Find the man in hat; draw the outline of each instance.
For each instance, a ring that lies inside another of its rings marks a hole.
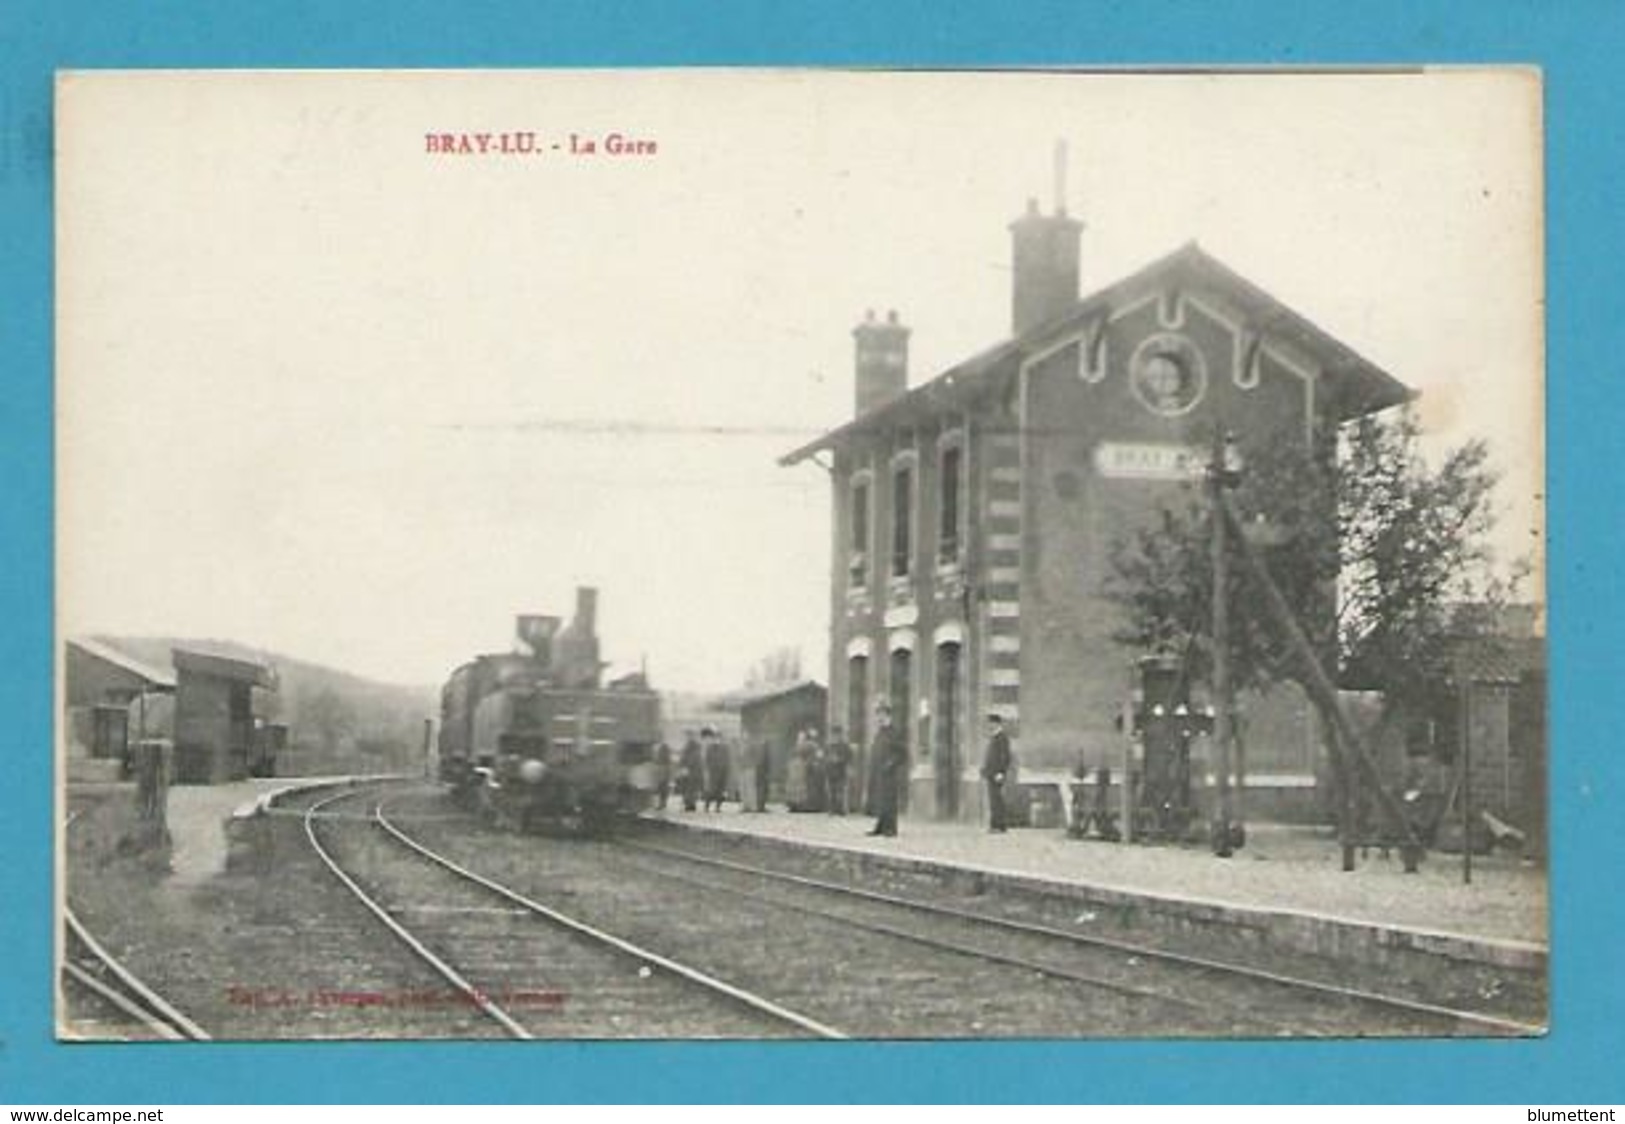
[[[730,754],[727,746],[716,729],[707,727],[702,730],[703,762],[705,782],[703,810],[720,812],[726,795]]]
[[[981,769],[987,793],[990,832],[1001,833],[1007,831],[1004,801],[1004,785],[1011,767],[1012,756],[1009,738],[1005,730],[1003,716],[992,712],[987,719],[989,737]]]
[[[873,806],[877,818],[874,827],[867,833],[872,836],[895,836],[897,832],[897,818],[901,787],[906,781],[908,751],[898,730],[893,727],[890,703],[882,701],[876,705],[876,729],[871,745],[872,772],[874,789]]]
[[[682,800],[683,810],[689,812],[696,811],[703,782],[704,767],[701,746],[693,730],[687,730],[685,734],[685,741],[680,753],[677,774],[677,788]]]

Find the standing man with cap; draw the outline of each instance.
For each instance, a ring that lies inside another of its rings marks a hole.
[[[1009,738],[1005,730],[1002,716],[996,713],[988,714],[989,737],[981,769],[981,774],[985,782],[989,815],[989,832],[1002,833],[1007,830],[1004,801],[1004,785],[1010,770],[1012,757]]]
[[[908,752],[899,733],[893,725],[890,704],[882,700],[876,707],[876,729],[871,748],[874,789],[873,806],[877,818],[874,827],[867,833],[872,836],[895,836],[897,832],[897,819],[901,785],[905,782],[908,763]]]

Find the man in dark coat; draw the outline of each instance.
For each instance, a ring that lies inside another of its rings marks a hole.
[[[696,810],[703,780],[704,767],[701,746],[694,733],[691,729],[686,732],[686,738],[679,757],[677,786],[685,811],[691,812]]]
[[[897,819],[901,787],[905,783],[908,764],[908,751],[899,732],[892,724],[891,708],[887,702],[880,702],[876,709],[876,729],[871,747],[874,788],[873,805],[877,818],[874,826],[867,834],[875,836],[895,836],[897,832]]]
[[[844,816],[848,809],[848,776],[852,755],[852,748],[846,739],[842,726],[834,726],[831,730],[831,737],[825,752],[825,775],[827,790],[826,809],[831,814]]]
[[[673,772],[673,757],[671,749],[663,739],[655,747],[653,763],[655,771],[656,796],[657,808],[663,812],[666,808],[670,794]]]
[[[757,770],[755,776],[755,807],[757,811],[766,812],[770,791],[772,757],[769,744],[766,739],[759,739],[756,744]]]
[[[720,811],[726,794],[729,766],[729,747],[715,729],[707,728],[702,732],[704,775],[705,773],[705,811]]]
[[[981,768],[981,774],[986,786],[989,816],[989,831],[1001,834],[1007,830],[1004,801],[1004,786],[1011,767],[1012,756],[1009,738],[1005,730],[1002,716],[991,713],[988,717],[989,736]]]

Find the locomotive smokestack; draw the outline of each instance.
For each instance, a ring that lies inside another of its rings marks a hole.
[[[568,625],[556,636],[553,646],[552,675],[561,686],[598,688],[602,667],[599,657],[599,643],[596,634],[596,616],[597,590],[591,587],[578,587],[575,613]]]
[[[598,592],[594,587],[577,587],[575,615],[570,625],[575,636],[583,639],[596,637],[596,608]]]

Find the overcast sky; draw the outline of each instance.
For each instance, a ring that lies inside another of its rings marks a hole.
[[[1083,220],[1083,290],[1098,288],[1191,239],[1422,393],[1422,418],[1442,442],[1486,436],[1506,477],[1500,540],[1508,554],[1529,544],[1541,488],[1539,106],[1533,78],[1501,71],[1379,76],[916,75],[717,72],[368,75],[75,75],[59,93],[59,618],[64,631],[223,637],[393,681],[433,683],[474,652],[508,648],[516,612],[568,613],[576,583],[600,586],[603,651],[622,670],[643,660],[661,687],[728,688],[769,648],[801,646],[808,670],[822,678],[827,622],[829,483],[818,467],[777,468],[776,457],[852,413],[852,327],[867,308],[896,308],[912,328],[911,381],[919,382],[1009,333],[1008,223],[1033,195],[1051,202],[1053,144],[1069,144],[1068,209]],[[450,156],[426,152],[425,133],[534,131],[541,156]],[[612,131],[656,142],[655,156],[568,156],[569,134],[599,140]]]

